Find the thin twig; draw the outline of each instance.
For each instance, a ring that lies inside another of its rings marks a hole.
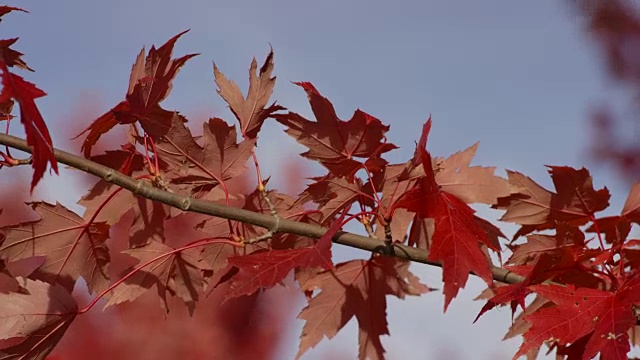
[[[79,156],[54,148],[54,156],[59,162],[95,176],[128,190],[135,194],[179,209],[242,222],[269,229],[277,228],[279,233],[288,233],[318,239],[326,233],[327,229],[316,225],[284,219],[274,218],[273,216],[196,199],[155,188],[144,181],[134,179],[115,170]],[[340,231],[331,238],[335,243],[377,253],[385,247],[385,243],[380,240],[352,233]],[[395,253],[393,256],[398,258],[439,267],[443,267],[440,262],[428,260],[428,251],[399,244],[394,244]],[[32,149],[28,146],[26,141],[17,137],[0,133],[0,145],[5,145],[32,154]],[[494,280],[507,283],[521,282],[524,278],[503,268],[493,267],[492,272]]]
[[[276,220],[274,226],[268,229],[268,231],[261,235],[252,239],[243,241],[246,244],[252,244],[269,239],[275,235],[279,230],[280,222],[280,218],[274,205],[268,196],[268,193],[262,184],[259,188],[260,193],[267,204],[270,211],[270,215]]]

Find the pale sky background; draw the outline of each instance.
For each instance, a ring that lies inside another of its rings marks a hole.
[[[201,52],[183,68],[164,107],[179,110],[195,121],[215,115],[234,121],[216,93],[212,77],[212,59],[227,76],[246,88],[248,64],[255,55],[260,63],[273,45],[278,80],[273,99],[299,113],[311,114],[303,91],[289,81],[310,81],[333,102],[340,117],[348,119],[357,107],[391,125],[389,140],[402,148],[387,157],[394,162],[404,162],[412,155],[422,124],[431,113],[434,122],[428,146],[433,155],[445,156],[481,141],[475,164],[519,170],[549,188],[551,184],[543,164],[590,166],[597,186],[608,185],[613,193],[613,209],[618,212],[628,188],[605,169],[592,166],[585,153],[589,111],[608,97],[614,99],[620,94],[606,79],[600,57],[581,29],[582,21],[562,0],[520,1],[400,1],[226,1],[182,0],[41,1],[27,0],[10,4],[28,9],[32,14],[11,13],[0,23],[4,38],[20,36],[16,49],[26,54],[25,60],[37,73],[22,75],[50,94],[38,102],[58,146],[78,152],[64,141],[72,135],[66,123],[82,109],[89,121],[121,100],[126,92],[131,65],[142,46],[159,45],[182,30],[191,29],[178,43],[174,55]],[[510,320],[509,309],[494,311],[471,324],[483,303],[470,301],[483,289],[483,283],[472,278],[444,316],[441,292],[401,301],[388,298],[390,337],[382,338],[390,359],[431,359],[450,355],[476,359],[510,359],[521,341],[501,342]],[[261,135],[259,157],[278,185],[278,164],[284,154],[296,154],[303,150],[283,133],[280,126],[272,122]],[[357,328],[351,322],[336,338],[307,353],[304,359],[319,359],[329,349],[354,355],[357,351]],[[79,196],[68,181],[50,180],[37,193],[71,206]],[[429,286],[440,287],[441,270],[415,264],[412,268]],[[293,358],[302,324],[299,320],[282,352],[282,359]],[[362,253],[336,250],[338,260]],[[56,196],[43,194],[46,190],[56,189]]]

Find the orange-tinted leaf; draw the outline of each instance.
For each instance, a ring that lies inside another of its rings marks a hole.
[[[517,172],[507,171],[511,188],[511,195],[499,199],[495,208],[506,210],[506,214],[499,220],[513,222],[524,226],[514,235],[514,239],[521,235],[525,235],[535,230],[541,230],[553,228],[558,221],[576,225],[583,225],[591,219],[595,212],[601,211],[608,207],[610,195],[606,188],[594,190],[590,173],[584,168],[578,170],[568,167],[549,166],[549,170],[557,192],[553,193],[543,188],[529,178]]]
[[[504,221],[513,222],[522,225],[534,225],[546,222],[551,212],[550,207],[553,193],[545,189],[536,183],[530,178],[518,172],[507,170],[508,179],[511,190],[511,196],[499,200],[496,208],[507,210],[499,220]]]
[[[470,163],[476,152],[479,143],[477,143],[467,149],[456,153],[445,159],[436,159],[437,168],[435,177],[436,181],[443,191],[454,195],[458,198],[466,203],[483,203],[491,205],[495,204],[498,198],[508,196],[509,194],[508,182],[502,178],[494,175],[495,167],[470,166]]]
[[[633,185],[626,200],[621,213],[624,217],[636,223],[640,223],[640,182]]]
[[[250,83],[246,99],[237,85],[232,81],[227,79],[214,63],[214,71],[215,81],[218,86],[217,92],[227,103],[240,124],[241,132],[247,139],[255,139],[264,121],[275,112],[285,108],[274,103],[266,108],[276,82],[276,76],[272,77],[272,73],[274,65],[273,60],[273,51],[271,50],[268,55],[257,76],[256,77],[257,63],[254,57],[249,70]]]
[[[511,247],[513,252],[510,258],[507,262],[509,264],[526,264],[535,262],[541,254],[554,251],[558,249],[559,245],[554,236],[539,234],[528,235],[526,243]],[[565,244],[559,246],[570,246],[573,244]]]
[[[118,191],[118,187],[101,179],[76,203],[86,208],[86,210],[83,217],[88,221],[96,215],[95,221],[100,222],[104,222],[109,225],[114,225],[121,219],[123,215],[129,212],[135,204],[135,197],[129,192],[125,190]],[[99,214],[95,215],[98,210],[100,210]],[[117,190],[118,193],[114,195]]]
[[[58,285],[52,285],[36,280],[18,278],[19,282],[23,284],[22,292],[0,293],[0,340],[10,340],[12,346],[0,348],[0,358],[7,359],[44,359],[54,348],[76,316],[78,308],[76,302],[66,289]]]

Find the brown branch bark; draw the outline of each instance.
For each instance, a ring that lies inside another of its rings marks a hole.
[[[128,190],[137,195],[153,200],[184,210],[242,222],[273,230],[277,220],[272,216],[195,199],[154,188],[144,181],[136,180],[115,170],[79,156],[54,148],[54,155],[58,162],[101,178],[106,181]],[[352,233],[340,231],[331,240],[339,244],[368,251],[382,253],[386,248],[385,243],[381,240]],[[277,232],[294,234],[316,239],[321,238],[328,229],[311,224],[283,219],[279,219]],[[395,243],[393,256],[415,262],[441,267],[441,263],[428,260],[428,251]],[[13,136],[0,133],[0,144],[31,154],[32,150],[27,144],[26,140]],[[492,271],[494,280],[506,283],[514,283],[522,281],[524,278],[503,268],[493,266]]]

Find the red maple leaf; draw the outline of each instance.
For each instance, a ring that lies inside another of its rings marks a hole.
[[[471,271],[483,279],[487,284],[492,285],[492,276],[489,259],[481,249],[479,244],[483,244],[494,250],[499,250],[489,239],[486,232],[476,220],[473,209],[453,195],[441,190],[434,173],[431,156],[426,150],[426,144],[431,125],[431,118],[424,125],[422,135],[418,144],[413,162],[414,166],[422,165],[424,172],[413,188],[403,194],[393,206],[393,208],[405,208],[417,214],[423,218],[434,218],[435,227],[430,246],[429,259],[433,261],[441,261],[443,265],[443,276],[445,300],[445,310],[461,288],[465,285]],[[410,173],[410,169],[405,172],[405,178]]]
[[[370,260],[353,260],[336,265],[335,270],[323,272],[306,280],[301,286],[304,290],[309,292],[320,289],[319,293],[309,300],[308,304],[297,317],[306,321],[302,331],[300,347],[297,357],[316,345],[324,337],[332,338],[355,316],[358,322],[359,332],[359,359],[383,359],[384,351],[379,336],[389,334],[386,319],[386,295],[393,295],[402,299],[407,295],[419,295],[430,290],[424,285],[408,270],[409,262],[398,259],[380,256],[375,256]]]
[[[162,203],[141,197],[135,197],[131,194],[132,199],[133,197],[136,204],[132,207],[134,215],[130,230],[130,236],[129,241],[130,247],[139,247],[154,241],[164,242],[164,220],[168,217],[169,207]]]
[[[526,316],[536,311],[544,306],[547,306],[552,303],[542,297],[536,295],[533,301],[527,306],[525,311],[521,312],[513,321],[508,331],[502,339],[505,340],[520,336],[526,332],[532,325],[525,320]],[[525,357],[529,360],[533,360],[537,359],[540,348],[539,346],[530,349],[527,353]]]
[[[155,285],[159,296],[163,301],[163,305],[168,312],[166,292],[181,298],[192,313],[196,303],[206,284],[204,271],[212,270],[203,262],[199,260],[198,249],[189,249],[176,252],[173,248],[156,241],[153,241],[143,247],[126,250],[122,252],[139,260],[139,269],[114,289],[105,307],[135,300]],[[133,266],[124,273],[129,273],[135,269]]]
[[[33,71],[22,59],[23,54],[9,47],[17,42],[18,38],[11,39],[0,39],[0,49],[2,49],[0,56],[4,62],[9,68],[15,66],[26,70]]]
[[[616,291],[612,292],[586,288],[576,288],[572,285],[565,286],[553,285],[538,285],[530,287],[533,291],[553,302],[555,306],[542,308],[524,318],[532,325],[524,335],[524,342],[513,359],[525,354],[545,341],[551,340],[561,345],[573,344],[584,338],[581,349],[573,349],[580,354],[583,360],[593,359],[599,352],[603,359],[627,359],[626,355],[630,348],[629,343],[628,331],[637,321],[633,311],[633,304],[640,299],[640,288],[637,276]]]
[[[191,58],[199,54],[189,54],[178,58],[172,59],[173,48],[178,38],[188,31],[188,29],[170,39],[159,48],[152,47],[146,57],[144,47],[140,52],[132,68],[128,90],[125,99],[93,122],[77,136],[88,133],[83,143],[82,147],[85,157],[90,157],[92,148],[102,135],[118,124],[130,124],[138,122],[147,133],[157,139],[166,134],[170,130],[173,112],[162,109],[159,104],[167,97],[171,90],[173,80],[182,66]]]
[[[157,141],[156,146],[163,170],[168,178],[173,178],[187,175],[187,167],[190,162],[188,156],[199,153],[202,149],[192,134],[189,128],[185,125],[188,121],[185,117],[176,112],[174,112],[171,121],[171,127],[166,135]]]
[[[342,210],[351,208],[351,206],[361,195],[365,194],[362,188],[362,184],[360,180],[356,178],[351,182],[344,178],[339,178],[328,175],[320,178],[314,178],[315,181],[308,186],[299,196],[295,205],[302,205],[308,201],[312,201],[318,205],[318,209],[322,215],[321,219],[322,223],[329,221]]]
[[[525,276],[524,281],[495,288],[495,296],[489,299],[478,315],[476,320],[484,313],[498,305],[511,303],[512,315],[518,305],[525,311],[525,296],[530,293],[530,286],[542,283],[548,280],[585,287],[603,287],[609,284],[589,270],[589,259],[596,257],[604,253],[604,251],[586,248],[583,232],[577,227],[559,223],[556,235],[535,234],[527,236],[527,242],[521,245],[511,246],[513,253],[507,263],[513,265],[506,267],[510,270]],[[590,268],[596,268],[595,264]]]
[[[168,216],[170,207],[162,203],[147,199],[127,191],[123,191],[117,186],[100,179],[81,199],[78,204],[87,208],[83,216],[86,221],[103,222],[109,225],[114,225],[122,219],[124,215],[133,212],[133,219],[130,224],[126,224],[129,228],[129,242],[131,247],[140,247],[152,241],[164,241],[164,221]]]
[[[627,238],[631,229],[631,221],[625,216],[610,216],[608,217],[598,218],[585,230],[586,232],[599,233],[604,234],[604,240],[608,243],[616,246],[623,243]]]
[[[226,295],[226,299],[251,294],[261,288],[270,288],[283,281],[286,276],[294,269],[304,269],[318,267],[328,270],[333,269],[333,263],[331,259],[331,253],[332,237],[342,228],[345,212],[343,212],[342,216],[334,220],[330,227],[320,239],[312,246],[288,250],[272,250],[255,252],[244,256],[236,256],[228,258],[228,264],[237,268],[239,272],[233,277],[229,291]]]
[[[364,164],[354,158],[371,159],[396,148],[393,144],[386,142],[385,134],[390,128],[376,118],[357,109],[352,118],[346,122],[338,118],[330,101],[321,95],[310,82],[299,82],[294,84],[304,88],[317,121],[310,121],[292,111],[286,114],[274,115],[275,119],[287,127],[286,132],[301,144],[310,149],[301,155],[319,162],[328,169],[331,174],[337,177],[344,177],[351,178]]]
[[[46,261],[32,276],[53,284],[58,283],[65,287],[68,291],[72,290],[77,279],[82,275],[92,293],[104,290],[108,285],[107,267],[110,260],[108,249],[105,244],[109,231],[109,226],[104,223],[93,223],[87,228],[86,222],[79,216],[58,203],[54,205],[43,202],[29,203],[41,218],[35,221],[30,221],[0,228],[0,258],[9,261],[13,261],[35,257],[45,257]]]
[[[528,177],[517,172],[507,171],[510,184],[512,188],[509,196],[498,199],[498,204],[493,207],[507,211],[499,220],[517,223],[523,226],[514,236],[514,239],[533,231],[553,228],[558,221],[578,226],[586,223],[593,218],[594,214],[608,207],[610,195],[606,188],[594,190],[590,173],[584,168],[578,170],[568,167],[549,166],[549,170],[557,192],[553,193],[543,188]]]
[[[29,13],[25,10],[20,8],[3,5],[1,6],[0,7],[0,17],[1,17],[12,11],[19,11],[27,13]],[[0,20],[1,22],[1,18]]]
[[[249,71],[250,82],[246,99],[237,85],[232,81],[227,79],[214,63],[214,73],[215,81],[218,86],[217,92],[227,103],[240,124],[241,132],[245,138],[252,139],[257,138],[258,133],[265,120],[275,112],[286,109],[274,103],[265,109],[267,104],[275,86],[276,78],[271,76],[274,67],[273,58],[273,50],[271,50],[268,55],[259,71],[259,75],[256,76],[257,63],[255,57],[252,62]]]
[[[35,103],[35,99],[46,96],[46,93],[38,88],[33,84],[24,80],[23,78],[10,72],[8,67],[12,63],[5,63],[4,57],[0,62],[0,67],[3,79],[2,83],[3,87],[0,93],[0,103],[4,103],[10,99],[14,99],[19,105],[20,109],[20,119],[25,129],[27,142],[33,149],[33,158],[32,165],[34,172],[31,184],[31,192],[44,175],[48,162],[52,170],[58,173],[57,161],[53,154],[53,146],[49,131],[40,112]],[[4,53],[5,49],[0,48],[0,53]]]
[[[538,255],[534,264],[530,266],[509,267],[508,269],[520,274],[525,273],[525,280],[492,288],[494,295],[490,298],[487,301],[476,317],[474,323],[486,312],[497,306],[511,303],[512,318],[515,313],[517,306],[521,307],[523,311],[526,311],[525,298],[531,291],[528,286],[541,283],[557,273],[556,268],[559,267],[555,257],[547,253],[543,253]]]
[[[213,118],[203,125],[203,148],[194,142],[190,133],[173,141],[173,135],[169,137],[158,145],[161,159],[172,164],[178,164],[180,158],[185,160],[181,163],[180,176],[171,176],[172,182],[179,184],[188,184],[192,186],[210,186],[217,185],[224,181],[238,176],[246,170],[246,162],[251,156],[251,151],[255,145],[255,139],[244,140],[237,144],[236,126],[229,126],[223,119]],[[174,124],[179,127],[185,125],[179,124]]]

